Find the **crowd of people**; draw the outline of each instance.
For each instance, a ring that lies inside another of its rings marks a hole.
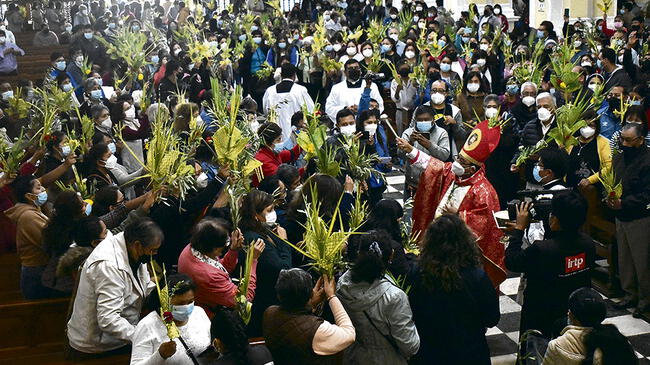
[[[610,24],[608,17],[529,24],[526,9],[510,24],[500,5],[470,6],[457,13],[419,1],[381,2],[363,0],[294,2],[289,8],[279,1],[239,1],[225,8],[212,1],[87,1],[10,4],[0,27],[0,75],[18,75],[18,83],[0,82],[0,248],[17,251],[21,264],[20,288],[26,300],[73,296],[67,327],[67,357],[77,360],[131,353],[131,364],[490,364],[486,330],[499,322],[499,286],[509,273],[522,273],[518,301],[522,303],[520,359],[539,364],[636,364],[633,348],[614,325],[605,325],[606,303],[590,285],[597,255],[590,229],[594,217],[615,222],[614,263],[618,268],[623,295],[616,307],[634,309],[634,318],[650,311],[650,237],[644,232],[650,221],[650,37],[644,9],[626,0]],[[40,80],[20,79],[23,50],[14,37],[28,25],[35,30],[32,47],[70,45],[67,53],[53,52]],[[387,175],[404,175],[404,200],[387,199]],[[252,346],[248,340],[262,337],[265,344]]]

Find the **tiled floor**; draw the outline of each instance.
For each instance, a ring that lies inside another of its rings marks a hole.
[[[516,301],[516,296],[519,283],[519,276],[513,274],[501,284],[500,289],[502,293],[500,300],[501,319],[496,327],[488,329],[486,335],[491,352],[493,365],[505,365],[515,364],[518,344],[520,315],[521,307]],[[613,324],[626,336],[636,350],[640,365],[650,365],[650,324],[644,320],[633,318],[631,314],[632,310],[616,310],[612,306],[618,299],[611,300],[605,297],[608,304],[608,317],[605,322]],[[384,194],[385,198],[395,199],[403,204],[404,177],[402,173],[397,172],[387,175],[388,189]]]

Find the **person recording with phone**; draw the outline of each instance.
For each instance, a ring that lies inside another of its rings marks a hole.
[[[582,287],[591,287],[591,270],[595,264],[595,242],[588,236],[578,231],[584,223],[587,213],[587,202],[577,191],[566,191],[554,195],[551,204],[551,212],[548,219],[552,237],[533,242],[529,247],[522,249],[524,233],[531,223],[531,209],[534,203],[522,202],[516,208],[517,216],[514,230],[509,233],[509,243],[505,253],[505,267],[512,272],[524,273],[527,280],[527,285],[524,291],[519,333],[523,334],[526,330],[532,329],[539,330],[543,335],[550,337],[555,329],[556,322],[563,319],[566,325],[567,302],[569,295],[575,290]]]
[[[438,126],[434,121],[434,110],[429,106],[424,105],[416,108],[410,127],[405,130],[402,135],[403,139],[408,140],[413,147],[432,156],[441,161],[448,161],[450,154],[450,147],[448,133],[444,128]],[[420,167],[412,165],[407,158],[405,171],[406,179],[405,198],[414,195],[418,185],[420,176],[423,171]]]

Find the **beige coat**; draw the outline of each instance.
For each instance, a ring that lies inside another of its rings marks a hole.
[[[581,365],[585,358],[587,350],[584,342],[584,338],[591,329],[590,327],[583,327],[571,325],[564,328],[560,336],[549,342],[548,347],[543,360],[542,365]],[[600,350],[596,350],[594,357],[594,364],[601,364]]]

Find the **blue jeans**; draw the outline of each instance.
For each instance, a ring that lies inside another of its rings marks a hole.
[[[41,299],[50,297],[51,293],[51,290],[43,286],[41,282],[41,277],[45,267],[28,267],[22,266],[21,273],[20,285],[23,296],[27,299]]]

